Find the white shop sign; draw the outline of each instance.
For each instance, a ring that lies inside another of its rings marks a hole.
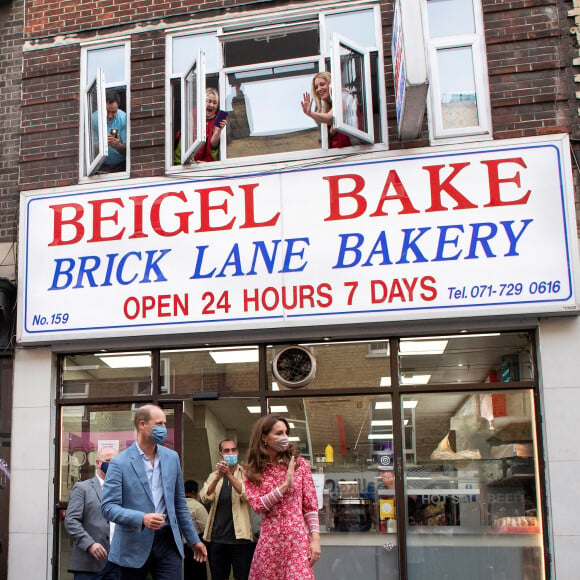
[[[467,148],[430,149],[365,161],[241,177],[223,177],[202,181],[168,181],[140,187],[28,194],[22,194],[21,209],[19,283],[19,341],[31,343],[82,338],[351,323],[497,315],[518,315],[577,311],[573,280],[577,259],[576,229],[567,137],[521,141],[508,141]]]

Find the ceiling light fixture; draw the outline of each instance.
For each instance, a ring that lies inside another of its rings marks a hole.
[[[150,353],[144,353],[128,353],[106,354],[98,355],[98,358],[104,363],[111,368],[119,369],[122,368],[142,368],[151,367],[151,357]]]
[[[411,373],[404,373],[400,379],[400,383],[404,385],[411,385],[428,384],[430,380],[431,376],[430,374],[418,375],[420,374],[415,375]],[[381,377],[380,382],[380,387],[391,387],[391,377]]]
[[[259,358],[258,349],[254,348],[249,349],[227,349],[211,350],[209,353],[216,364],[233,364],[258,362]]]
[[[399,347],[399,351],[402,356],[425,355],[439,355],[443,354],[448,343],[448,340],[401,340]]]
[[[375,404],[375,410],[388,409],[392,408],[392,401],[376,401]],[[403,408],[412,409],[416,408],[417,404],[418,404],[418,400],[404,400],[403,403]]]

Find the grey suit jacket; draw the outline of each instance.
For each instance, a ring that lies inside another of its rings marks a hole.
[[[101,500],[102,492],[98,476],[75,484],[71,493],[64,522],[65,529],[74,541],[74,545],[69,564],[69,571],[86,572],[97,572],[105,567],[107,560],[97,560],[88,552],[88,548],[95,542],[100,543],[109,553],[110,543],[110,529],[109,522],[103,517],[101,509]]]

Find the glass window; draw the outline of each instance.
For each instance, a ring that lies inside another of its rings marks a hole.
[[[334,389],[380,388],[391,385],[389,350],[389,340],[379,340],[375,341],[358,341],[335,343],[311,343],[299,345],[270,346],[267,350],[267,379],[268,388],[274,391],[292,390],[298,387],[310,390],[315,389],[329,390]],[[358,372],[351,372],[355,367]]]
[[[191,479],[197,480],[200,490],[208,476],[215,470],[216,463],[221,460],[219,453],[219,445],[222,440],[230,439],[237,443],[240,463],[246,460],[252,428],[255,422],[261,415],[259,399],[254,398],[232,397],[218,400],[189,400],[184,402],[183,427],[183,464],[184,480]]]
[[[259,359],[259,352],[257,347],[241,347],[239,348],[211,348],[184,350],[171,350],[161,351],[161,376],[160,383],[161,393],[180,394],[209,394],[216,397],[228,393],[258,391]]]
[[[215,33],[202,34],[179,36],[172,37],[171,41],[172,69],[172,74],[181,75],[191,64],[192,56],[197,54],[201,50],[205,56],[205,65],[207,73],[214,73],[219,70],[218,59],[218,43]]]
[[[476,90],[475,84],[473,56],[471,47],[457,47],[459,48],[442,49],[437,51],[437,57],[438,69],[440,74],[439,93],[438,99],[441,104],[442,128],[446,130],[473,127],[478,127],[479,123]]]
[[[228,123],[227,158],[234,158],[320,148],[320,132],[313,120],[302,113],[299,104],[304,93],[309,91],[312,77],[318,72],[317,62],[303,62],[297,64],[275,66],[229,73],[227,77],[226,98],[226,107],[229,112]],[[278,95],[278,106],[272,106],[272,94]]]
[[[80,176],[89,176],[113,174],[118,178],[120,173],[128,174],[129,142],[129,92],[128,81],[130,77],[129,68],[129,46],[127,42],[115,45],[83,48],[81,55],[81,93],[86,96],[81,102],[81,158]]]
[[[430,85],[429,92],[429,127],[432,140],[446,139],[460,141],[467,136],[491,137],[491,118],[482,11],[479,0],[426,0],[426,9],[424,13]]]
[[[319,41],[318,22],[311,20],[300,25],[273,26],[267,27],[257,27],[250,31],[234,35],[231,39],[227,36],[223,36],[224,66],[228,68],[238,67],[297,58],[311,57],[319,54]]]
[[[107,138],[106,115],[102,113],[106,110],[106,104],[104,84],[104,73],[101,69],[97,69],[94,78],[88,85],[85,95],[85,103],[84,130],[86,137],[85,147],[86,165],[88,174],[92,174],[103,162],[107,155],[108,149]]]
[[[200,50],[190,67],[186,72],[181,82],[181,120],[181,163],[187,162],[202,146],[206,138],[206,127],[204,111],[206,106],[206,86],[204,59],[204,53]]]
[[[99,450],[103,447],[113,447],[120,452],[129,447],[135,439],[133,416],[137,405],[126,404],[110,405],[105,406],[91,405],[67,406],[61,407],[60,487],[59,496],[59,503],[68,502],[73,485],[78,481],[82,481],[92,478],[95,474],[95,461]],[[174,414],[173,409],[165,409],[168,434],[164,446],[171,448],[175,447]]]
[[[64,518],[71,491],[75,483],[93,478],[95,474],[95,463],[99,450],[104,447],[112,447],[121,452],[130,446],[135,441],[135,434],[133,418],[136,405],[126,404],[110,405],[99,405],[61,406],[60,442],[60,466],[57,470],[59,477],[59,484],[57,513],[58,523],[56,543],[58,547],[58,579],[63,580],[73,579],[73,574],[68,571],[69,562],[73,547],[73,541],[64,528]],[[175,423],[175,413],[173,409],[164,409],[167,420],[167,437],[164,446],[174,449],[176,440]]]
[[[289,422],[291,442],[309,462],[319,494],[319,519],[322,536],[322,553],[316,577],[350,580],[354,578],[395,580],[399,578],[394,474],[393,459],[393,429],[390,396],[352,396],[305,398],[273,398],[268,400],[268,410],[285,418]]]
[[[434,38],[464,34],[474,34],[476,30],[472,0],[427,0],[427,6],[431,37]]]
[[[124,46],[109,47],[93,49],[87,51],[87,78],[91,78],[99,68],[104,71],[108,82],[115,86],[122,86],[126,84]]]
[[[335,96],[333,102],[334,126],[337,130],[350,136],[370,143],[374,141],[369,53],[362,48],[356,46],[351,42],[334,33],[333,37],[332,78],[333,94],[340,95],[340,102]]]
[[[329,148],[326,123],[320,124],[304,113],[301,104],[305,94],[311,93],[313,77],[321,71],[332,70],[329,35],[338,32],[348,37],[349,30],[365,55],[355,68],[346,65],[349,55],[344,55],[344,83],[352,98],[344,111],[340,106],[341,123],[356,133],[354,141],[341,141],[339,146],[344,147],[365,142],[370,144],[384,142],[384,88],[381,83],[382,49],[376,42],[378,8],[329,13],[288,13],[283,19],[277,15],[257,21],[228,22],[214,31],[169,37],[167,54],[169,59],[167,86],[172,109],[168,112],[167,149],[168,167],[185,164],[175,151],[180,120],[178,88],[187,64],[183,53],[191,54],[200,49],[207,53],[207,85],[219,93],[219,108],[228,114],[225,126],[212,145],[217,151],[204,161],[221,161],[275,155],[298,159],[305,153],[309,156]],[[208,120],[216,113],[207,109]],[[353,108],[353,98],[359,100],[357,106]]]
[[[543,542],[533,398],[531,390],[496,391],[417,394],[402,396],[402,408],[412,408],[409,423],[404,427],[406,519],[408,525],[407,542],[408,579],[412,580],[428,577],[463,578],[466,569],[487,570],[490,577],[521,579],[543,577]],[[412,429],[412,436],[407,436],[407,429]]]
[[[360,46],[371,50],[376,48],[375,21],[374,11],[370,9],[331,14],[325,15],[326,43],[327,54],[331,54],[332,34],[337,33],[343,37],[348,38],[353,42]]]
[[[533,380],[533,365],[530,340],[528,333],[492,333],[477,335],[453,335],[423,338],[409,338],[401,339],[399,348],[400,358],[400,380],[402,385],[477,383],[493,383],[527,381]]]
[[[146,395],[151,395],[152,391],[151,370],[151,352],[108,353],[67,355],[62,358],[62,371],[61,394],[62,399]]]

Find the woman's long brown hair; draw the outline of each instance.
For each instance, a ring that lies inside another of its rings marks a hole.
[[[247,478],[251,481],[257,483],[261,481],[265,467],[271,460],[261,436],[268,434],[276,423],[281,421],[285,424],[289,435],[290,429],[288,421],[284,418],[276,415],[268,414],[258,419],[255,423],[253,427],[248,450],[247,461],[244,466]],[[298,458],[300,453],[297,449],[296,451],[291,443],[286,451],[279,453],[281,461],[287,466],[293,456]]]

